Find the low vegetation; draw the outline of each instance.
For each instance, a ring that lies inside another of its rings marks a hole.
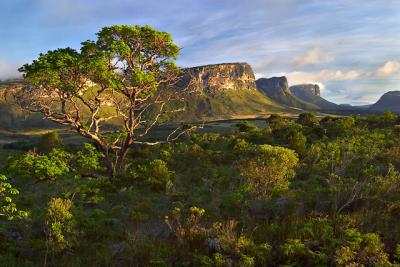
[[[184,135],[178,142],[132,148],[128,156],[123,170],[111,178],[104,163],[104,154],[90,144],[79,147],[65,146],[56,134],[46,134],[35,148],[15,154],[1,167],[0,194],[0,260],[3,266],[332,266],[398,266],[400,262],[400,228],[398,224],[400,213],[400,119],[392,113],[369,117],[326,117],[320,120],[311,114],[303,114],[294,121],[275,115],[266,120],[263,128],[248,121],[235,125],[234,134],[205,133]]]

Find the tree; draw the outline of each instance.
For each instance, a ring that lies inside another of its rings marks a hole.
[[[179,79],[179,68],[174,64],[179,52],[179,48],[173,41],[169,33],[157,31],[149,26],[135,26],[123,25],[117,26],[105,27],[97,33],[97,41],[83,41],[80,52],[70,48],[59,49],[42,54],[30,64],[26,64],[18,70],[22,73],[27,84],[15,95],[16,102],[23,108],[33,112],[40,112],[48,119],[56,123],[72,127],[81,135],[92,140],[100,150],[104,153],[109,172],[111,176],[122,169],[125,158],[130,148],[136,144],[153,145],[166,141],[149,142],[144,139],[153,127],[167,117],[166,113],[180,111],[184,109],[179,95],[172,88]],[[191,130],[191,127],[179,127],[169,134],[165,141],[175,140],[185,133]],[[110,127],[110,122],[114,122],[118,127]]]
[[[248,159],[241,160],[239,163],[239,168],[241,176],[245,179],[245,183],[248,190],[256,195],[259,199],[270,199],[277,196],[288,189],[290,183],[290,179],[294,177],[295,173],[295,168],[298,162],[298,158],[295,152],[289,149],[276,146],[262,145],[251,151],[251,150],[247,152],[251,154]]]
[[[300,114],[297,120],[297,122],[305,126],[312,127],[314,127],[319,124],[319,120],[318,119],[314,114],[310,113],[304,113]]]

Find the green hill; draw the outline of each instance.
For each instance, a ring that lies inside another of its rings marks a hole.
[[[370,110],[385,111],[390,111],[400,113],[400,91],[390,91],[385,94],[373,105],[369,108]]]
[[[193,121],[226,119],[249,118],[253,118],[258,116],[262,116],[274,113],[300,113],[300,110],[298,110],[280,105],[274,102],[257,90],[245,89],[242,90],[218,92],[211,95],[204,94],[202,95],[192,95],[187,97],[185,101],[186,105],[186,110],[176,115],[174,120],[179,121]]]

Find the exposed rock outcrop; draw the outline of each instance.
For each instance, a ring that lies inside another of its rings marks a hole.
[[[283,76],[284,77],[261,78],[256,81],[257,88],[267,96],[276,102],[292,107],[311,110],[314,109],[319,109],[319,107],[311,103],[309,103],[299,98],[292,94],[292,93],[289,89],[287,78]]]
[[[318,85],[316,84],[299,84],[301,85],[296,85],[292,86],[289,88],[291,92],[297,96],[297,94],[300,95],[302,93],[314,96],[320,96],[320,89]]]
[[[318,85],[316,84],[302,84],[300,85],[296,85],[289,88],[292,93],[297,97],[307,102],[315,105],[322,109],[338,109],[341,107],[340,106],[334,103],[328,101],[320,96],[320,89]]]
[[[245,89],[252,90],[256,89],[255,79],[253,71],[249,64],[245,63],[225,63],[219,64],[201,66],[182,69],[182,78],[178,85],[180,87],[190,87],[191,90],[207,94],[214,94],[218,92],[223,92],[229,90],[241,90]]]

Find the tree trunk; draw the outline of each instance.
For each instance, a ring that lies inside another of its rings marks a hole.
[[[113,169],[114,175],[117,173],[122,171],[124,166],[124,162],[129,150],[130,146],[128,145],[124,145],[121,149],[117,155],[117,157],[114,166],[114,171]]]

